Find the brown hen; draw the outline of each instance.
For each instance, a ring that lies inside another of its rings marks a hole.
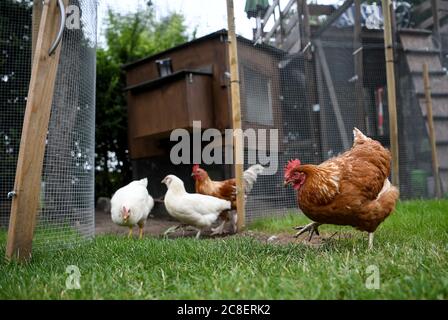
[[[201,194],[212,196],[232,202],[231,203],[231,210],[236,210],[236,182],[234,178],[221,181],[217,181],[211,180],[207,172],[200,168],[197,164],[193,166],[192,175],[195,181],[195,192]],[[264,169],[262,165],[257,164],[248,168],[243,175],[245,199],[252,189],[255,182],[256,182],[258,175],[262,173]],[[220,214],[219,219],[222,221],[218,228],[212,229],[213,233],[211,234],[222,234],[225,223],[232,220],[233,231],[236,232],[236,223],[237,215],[229,211],[225,211]]]
[[[341,155],[328,160],[318,165],[301,165],[299,160],[291,160],[285,168],[284,179],[285,185],[292,185],[297,192],[298,202],[299,207],[305,215],[314,222],[304,227],[297,227],[300,231],[295,235],[298,236],[306,231],[310,231],[310,240],[314,233],[318,233],[318,226],[322,224],[347,225],[369,233],[369,250],[373,245],[373,234],[377,228],[390,214],[394,209],[399,193],[398,189],[389,182],[391,156],[389,151],[378,142],[367,137],[356,127],[353,131],[354,135],[354,142],[352,148]]]

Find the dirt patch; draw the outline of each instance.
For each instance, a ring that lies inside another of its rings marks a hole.
[[[298,244],[298,243],[314,247],[318,247],[330,241],[335,240],[352,237],[352,235],[347,233],[322,233],[318,236],[314,235],[310,242],[308,233],[303,234],[296,239],[293,234],[287,233],[270,234],[261,232],[251,231],[245,231],[240,235],[253,238],[263,243],[267,243],[283,245],[292,244],[290,243]]]
[[[95,215],[95,233],[98,235],[104,234],[127,235],[129,231],[128,227],[119,226],[112,222],[110,214],[107,214],[103,212],[97,212]],[[167,229],[172,226],[178,224],[174,221],[150,218],[149,217],[145,225],[144,232],[145,235],[150,235],[155,236],[163,233]],[[134,227],[134,235],[138,235],[138,227]]]
[[[112,222],[110,215],[103,212],[97,212],[95,215],[95,234],[99,235],[104,234],[127,235],[129,231],[128,227],[119,226]],[[145,225],[144,231],[144,235],[155,237],[163,236],[163,233],[169,228],[173,226],[179,225],[179,222],[166,218],[155,217],[150,215]],[[168,238],[187,237],[192,237],[196,236],[197,231],[190,227],[187,227],[181,230],[178,230],[170,234]],[[211,230],[209,229],[201,233],[201,238],[219,238],[231,235],[229,224],[226,229],[226,233],[222,235],[211,236]],[[138,236],[138,225],[134,229],[134,236]]]
[[[314,235],[310,242],[308,233],[303,234],[299,238],[295,238],[294,235],[286,232],[282,233],[272,234],[255,231],[245,231],[237,235],[233,234],[230,229],[230,224],[228,224],[224,234],[211,236],[211,229],[206,230],[201,234],[201,238],[221,238],[233,236],[240,236],[253,238],[263,243],[269,243],[273,244],[286,245],[291,243],[308,245],[314,247],[318,247],[329,241],[353,237],[348,233],[321,233],[320,236]],[[95,224],[96,234],[110,234],[127,236],[129,228],[120,226],[113,223],[109,214],[101,212],[97,212],[95,216]],[[160,217],[155,218],[151,215],[148,219],[144,229],[144,235],[154,237],[162,237],[164,232],[169,228],[180,224],[177,221],[166,218],[161,219]],[[195,237],[197,231],[190,227],[187,227],[181,230],[178,230],[170,234],[168,238],[191,237]],[[134,227],[134,236],[138,236],[138,227]]]

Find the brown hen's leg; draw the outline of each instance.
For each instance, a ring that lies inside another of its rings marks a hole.
[[[368,248],[369,250],[373,249],[373,245],[374,233],[372,232],[369,233],[368,242]]]
[[[219,235],[223,234],[224,231],[224,227],[226,222],[224,219],[219,226],[215,228],[211,228],[212,231],[211,236],[215,235]]]
[[[309,240],[310,242],[314,234],[319,235],[318,227],[322,224],[315,222],[313,222],[305,226],[302,226],[296,227],[293,229],[299,230],[294,237],[297,238],[302,234],[306,232],[307,230],[310,234]]]
[[[237,231],[237,225],[238,217],[237,212],[232,212],[232,229],[233,233],[237,233],[238,229]]]

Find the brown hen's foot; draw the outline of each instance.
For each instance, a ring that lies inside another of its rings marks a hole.
[[[301,226],[293,228],[296,230],[299,230],[294,237],[297,238],[302,234],[308,231],[310,234],[308,241],[312,241],[311,240],[314,234],[318,235],[318,236],[320,235],[318,229],[318,227],[322,224],[315,222],[313,222],[305,226]]]

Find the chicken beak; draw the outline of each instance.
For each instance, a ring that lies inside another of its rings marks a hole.
[[[126,224],[128,220],[130,215],[129,212],[129,210],[124,208],[124,211],[122,217],[123,215],[123,220]]]
[[[283,184],[284,188],[288,187],[291,183],[292,182],[288,180],[284,180]]]
[[[166,184],[166,178],[164,178],[161,182],[162,184]]]
[[[194,177],[195,175],[194,171],[192,174],[191,172],[191,176]]]

